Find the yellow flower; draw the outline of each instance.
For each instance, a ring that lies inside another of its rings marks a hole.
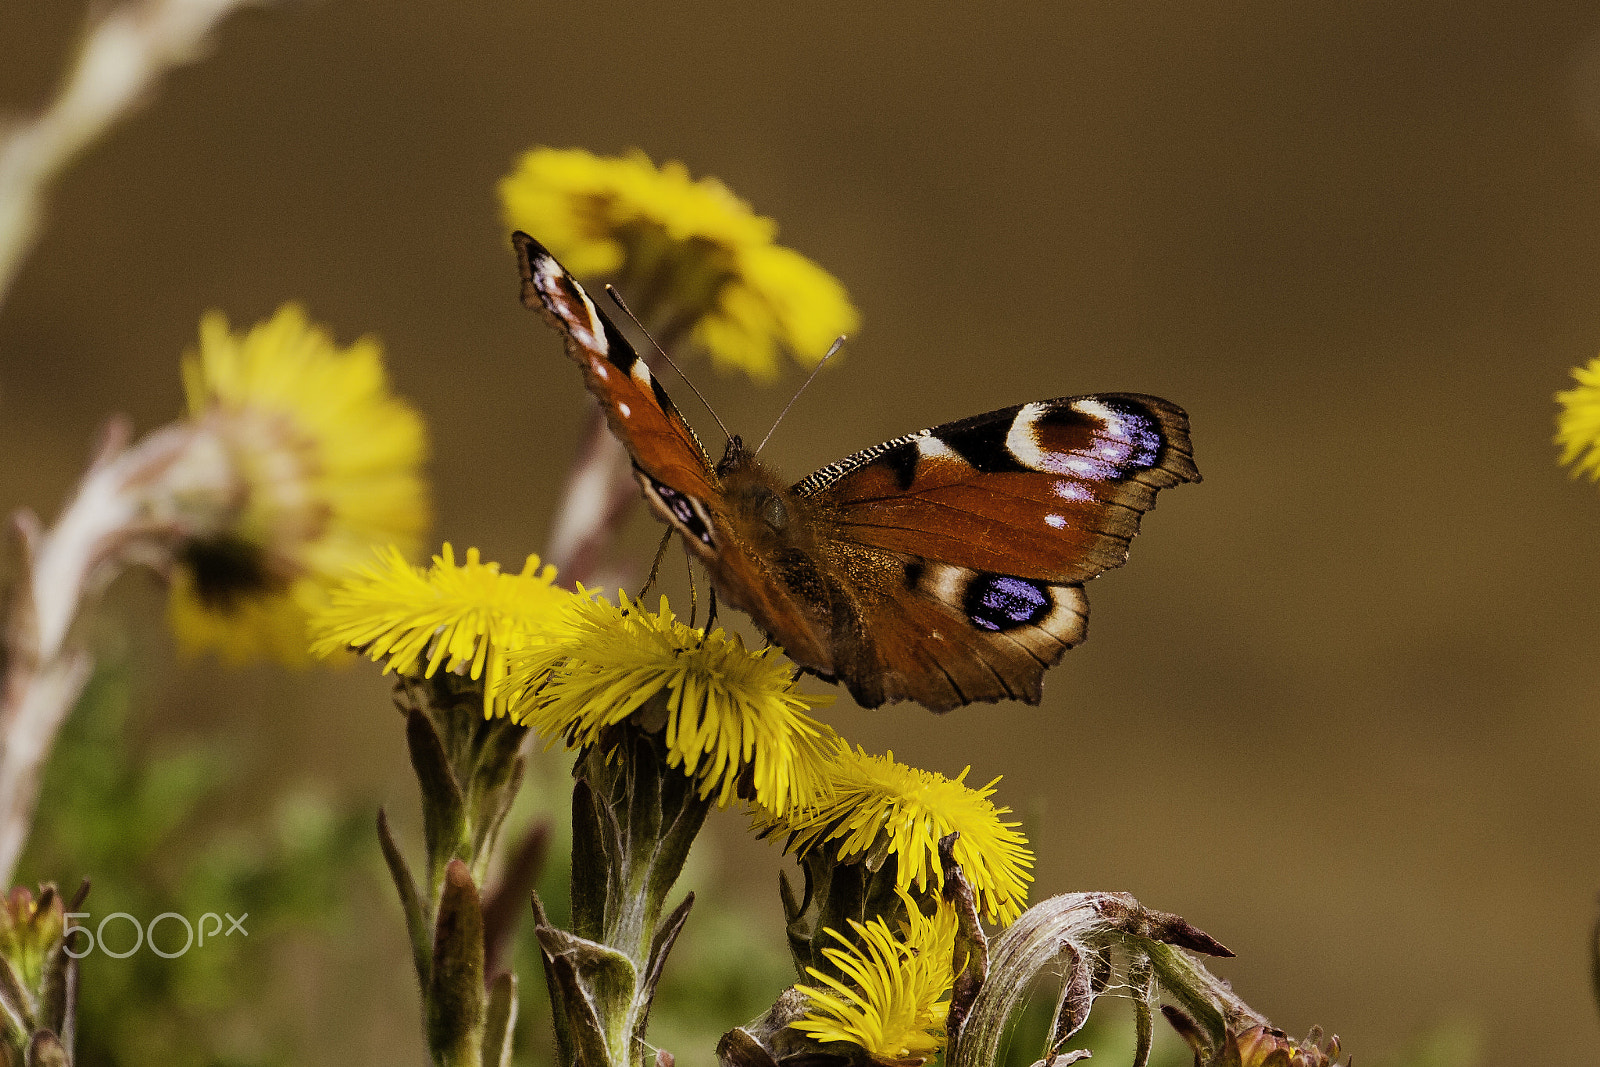
[[[777,374],[776,348],[782,344],[808,365],[818,361],[836,336],[856,330],[859,318],[840,282],[803,255],[774,243],[777,227],[771,219],[759,216],[715,178],[691,179],[685,165],[671,160],[658,168],[642,151],[620,157],[601,157],[580,149],[537,148],[523,154],[515,171],[499,183],[507,225],[531,233],[579,279],[612,278],[665,346],[687,330],[723,369],[740,369],[761,380]]]
[[[707,634],[677,621],[662,597],[659,613],[651,613],[619,592],[620,607],[603,600],[575,601],[562,627],[544,643],[515,654],[503,697],[514,719],[574,748],[595,745],[607,728],[631,719],[639,728],[663,734],[669,764],[699,782],[699,795],[725,807],[746,786],[763,806],[784,811],[817,798],[825,756],[837,735],[806,712],[827,698],[806,695],[795,689],[791,666],[775,648],[747,651],[741,638],[717,630]]]
[[[295,664],[306,658],[305,619],[321,603],[327,586],[369,554],[375,544],[398,543],[410,550],[429,520],[426,484],[419,470],[427,449],[422,421],[413,408],[390,393],[378,342],[367,337],[342,350],[295,305],[286,305],[270,320],[236,336],[221,313],[211,312],[201,319],[199,351],[184,358],[184,377],[191,427],[226,480],[229,491],[207,497],[210,516],[179,548],[168,612],[180,643],[193,650],[214,649],[233,662],[268,656]]]
[[[493,696],[506,676],[508,655],[543,639],[573,594],[553,585],[556,569],[530,554],[519,574],[502,574],[498,563],[482,563],[478,549],[469,547],[465,562],[458,565],[448,542],[427,570],[410,565],[399,550],[390,546],[329,594],[328,604],[311,619],[312,653],[326,657],[350,647],[386,664],[384,670],[432,677],[440,668],[484,680],[485,716],[506,710],[493,704]]]
[[[788,849],[800,854],[825,846],[842,862],[888,853],[896,859],[896,884],[902,888],[917,887],[922,892],[942,889],[944,878],[937,851],[939,841],[955,830],[961,833],[953,851],[988,921],[1008,924],[1016,919],[1025,903],[1033,856],[1015,822],[1000,821],[1010,808],[996,808],[989,799],[999,778],[978,790],[963,784],[969,768],[953,779],[895,762],[892,752],[876,758],[840,740],[826,768],[826,797],[816,807],[783,813],[759,812],[756,827],[763,833],[789,834]]]
[[[898,938],[881,917],[862,924],[850,919],[856,943],[829,927],[826,932],[843,946],[822,951],[849,980],[848,984],[813,968],[807,968],[812,977],[827,985],[832,992],[807,985],[795,987],[811,999],[813,1010],[791,1025],[819,1042],[845,1041],[858,1045],[879,1063],[904,1067],[921,1064],[942,1049],[954,975],[953,948],[958,923],[954,908],[940,901],[933,917],[924,916],[910,896],[901,891],[909,917]]]
[[[1561,465],[1572,465],[1574,474],[1586,473],[1592,481],[1600,478],[1600,355],[1584,366],[1572,369],[1572,373],[1578,384],[1572,389],[1555,394],[1561,409],[1557,416],[1558,432],[1554,441],[1562,448]]]

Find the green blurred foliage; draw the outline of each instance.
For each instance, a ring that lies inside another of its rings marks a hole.
[[[1476,1067],[1483,1059],[1484,1040],[1481,1027],[1466,1020],[1457,1020],[1436,1026],[1411,1042],[1400,1054],[1382,1061],[1381,1067]]]
[[[177,751],[150,751],[136,739],[138,715],[131,713],[127,681],[120,671],[109,668],[96,675],[59,739],[47,770],[38,814],[22,864],[22,881],[57,881],[70,898],[82,876],[92,884],[81,924],[94,930],[106,916],[123,911],[144,924],[169,911],[197,924],[204,913],[243,915],[247,935],[213,936],[169,960],[145,946],[121,960],[97,948],[82,960],[77,1062],[90,1067],[266,1067],[305,1059],[292,1026],[263,1002],[281,993],[297,933],[325,939],[343,918],[353,877],[371,878],[372,830],[367,813],[341,814],[310,793],[279,797],[269,826],[212,825],[208,811],[227,789],[239,760],[216,743],[192,742]],[[114,950],[123,951],[136,941],[131,922],[118,918],[104,928]],[[157,941],[169,953],[184,943],[182,924],[169,918],[157,927]],[[84,936],[74,935],[73,947],[82,950]]]

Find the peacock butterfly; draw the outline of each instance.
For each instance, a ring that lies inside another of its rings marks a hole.
[[[547,250],[520,231],[513,236],[522,275],[522,300],[561,330],[612,430],[629,451],[645,500],[702,561],[719,596],[747,613],[798,665],[824,679],[841,681],[863,707],[908,699],[940,712],[975,701],[1040,700],[1043,672],[1086,636],[1087,600],[1082,583],[1126,561],[1130,541],[1159,489],[1201,479],[1193,462],[1186,414],[1154,395],[1118,393],[1051,399],[1008,407],[889,440],[822,468],[790,487],[733,436],[715,463],[627,339]]]

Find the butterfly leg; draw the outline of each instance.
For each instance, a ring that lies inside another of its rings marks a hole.
[[[694,576],[694,558],[685,544],[685,559],[691,599],[691,611],[688,625],[691,629],[695,628],[698,606],[697,587]]]
[[[711,632],[715,623],[717,611],[717,600],[715,586],[709,587],[709,595],[708,602],[709,604],[707,621],[702,631],[702,644],[704,643],[705,635]]]
[[[640,602],[654,585],[658,576],[659,569],[662,563],[672,537],[673,530],[669,528],[663,535],[646,580],[635,599]]]

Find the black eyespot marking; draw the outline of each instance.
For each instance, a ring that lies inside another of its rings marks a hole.
[[[1045,583],[1008,576],[989,574],[978,574],[970,581],[965,592],[964,607],[972,623],[979,629],[996,632],[1036,623],[1048,614],[1052,606],[1052,600]]]
[[[1021,408],[1011,408],[966,420],[944,427],[938,435],[939,440],[981,473],[1029,472],[1030,468],[1021,463],[1013,454],[1006,442],[1015,414]]]
[[[707,546],[715,547],[712,534],[703,516],[703,507],[697,507],[694,499],[667,486],[646,475],[651,489],[672,516],[674,521]]]
[[[914,442],[908,442],[887,450],[882,455],[879,461],[889,469],[895,478],[897,488],[903,491],[909,489],[914,480],[919,458],[919,450]]]
[[[675,410],[674,405],[657,378],[652,374],[651,381],[651,388],[659,407],[664,411],[671,412]]]
[[[606,345],[608,361],[614,366],[626,373],[630,372],[633,362],[638,358],[631,345],[614,324],[602,313],[598,317],[602,325]],[[570,280],[563,278],[569,284]],[[578,306],[583,306],[580,300]]]
[[[916,589],[921,581],[926,565],[920,561],[912,561],[906,563],[904,567],[904,584],[907,589]]]

